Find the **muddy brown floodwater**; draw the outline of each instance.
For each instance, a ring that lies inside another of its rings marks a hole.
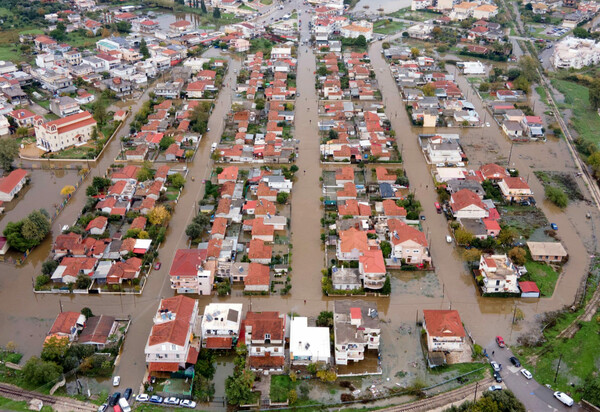
[[[571,303],[588,264],[588,248],[594,247],[592,226],[585,219],[582,204],[569,206],[566,213],[555,210],[542,201],[542,188],[532,174],[529,179],[539,204],[549,220],[555,222],[571,256],[552,298],[537,300],[524,300],[481,298],[471,277],[453,247],[446,243],[447,222],[435,212],[434,203],[436,199],[431,175],[416,141],[421,129],[413,129],[406,113],[395,83],[379,52],[380,44],[371,46],[370,55],[386,105],[386,112],[396,133],[411,184],[423,206],[427,219],[423,225],[430,242],[436,273],[413,275],[394,275],[392,298],[366,298],[376,301],[383,321],[383,378],[392,377],[399,371],[405,371],[411,378],[424,373],[422,368],[410,366],[422,358],[414,325],[422,309],[458,308],[466,326],[476,340],[484,345],[500,333],[511,343],[524,326],[518,325],[511,332],[511,319],[515,304],[525,312],[526,320],[532,320],[535,314]],[[0,345],[13,340],[26,357],[39,354],[44,337],[60,308],[77,311],[87,305],[95,313],[131,317],[132,325],[125,341],[120,362],[114,372],[122,377],[121,387],[138,388],[145,371],[143,350],[152,324],[152,318],[159,300],[173,295],[167,274],[176,249],[187,247],[185,227],[194,214],[194,206],[204,191],[203,179],[209,176],[213,167],[210,157],[210,144],[218,141],[223,129],[223,121],[231,106],[231,97],[235,76],[233,70],[241,67],[239,60],[230,59],[229,70],[209,121],[210,132],[202,139],[195,160],[188,164],[193,181],[188,180],[171,221],[166,240],[159,250],[163,268],[150,274],[142,296],[34,295],[31,286],[32,279],[39,273],[41,264],[47,257],[52,241],[51,237],[35,250],[22,268],[0,264]],[[321,172],[317,126],[317,95],[314,87],[315,55],[307,46],[299,46],[297,83],[301,96],[296,102],[295,138],[299,140],[298,179],[293,188],[291,229],[292,257],[292,287],[290,296],[257,296],[199,297],[200,308],[212,301],[236,301],[255,311],[274,310],[314,317],[321,311],[333,309],[333,298],[323,297],[320,282],[324,256],[320,240],[321,194],[319,179]],[[514,145],[512,160],[524,176],[532,172],[530,167],[554,170],[572,170],[572,164],[561,140],[544,144]],[[462,141],[474,163],[507,157],[510,146],[495,124],[491,128],[460,131]],[[85,202],[85,191],[79,191],[52,227],[54,237],[63,224],[72,224]],[[102,175],[119,151],[119,138],[130,129],[127,123],[118,137],[111,142],[104,155],[92,168],[92,176]],[[41,207],[48,203],[43,190],[31,200]],[[134,114],[148,97],[148,90],[133,106]],[[303,19],[302,37],[308,39],[308,19]],[[482,113],[481,102],[473,101],[478,110]],[[598,213],[593,213],[593,222],[597,225]]]

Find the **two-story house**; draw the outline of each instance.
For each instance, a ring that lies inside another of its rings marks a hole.
[[[204,315],[201,322],[202,338],[202,346],[208,349],[231,349],[237,342],[239,337],[241,322],[243,305],[234,303],[233,304],[225,303],[211,303],[205,307]]]
[[[505,253],[504,255],[482,255],[480,259],[479,269],[478,269],[481,282],[482,293],[520,293],[518,283],[519,272]]]
[[[256,370],[282,371],[285,364],[285,339],[286,315],[278,312],[248,312],[242,325],[242,329],[244,333],[244,341],[248,350],[248,362],[251,369]]]
[[[453,352],[462,352],[470,348],[466,341],[466,334],[460,317],[458,311],[454,310],[423,310],[423,328],[425,331],[428,351],[427,358],[430,367],[439,366],[447,362],[446,356]]]
[[[203,265],[207,257],[207,249],[179,249],[176,252],[169,274],[171,282],[171,288],[175,290],[179,293],[190,293],[202,295],[210,295],[212,290],[212,286],[214,279],[214,271],[204,268]]]
[[[389,237],[392,246],[391,257],[410,265],[422,265],[431,263],[431,257],[429,253],[427,240],[425,234],[414,227],[408,225],[403,221],[396,219],[388,219]]]

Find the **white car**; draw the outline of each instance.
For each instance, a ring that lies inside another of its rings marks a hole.
[[[487,121],[485,125],[487,126],[485,127],[490,127],[490,123],[488,122]]]
[[[490,386],[488,390],[492,392],[495,391],[497,391],[502,390],[502,386],[498,385],[492,385],[494,386]]]
[[[148,394],[140,394],[136,396],[135,400],[138,402],[147,402],[149,399],[150,398]]]
[[[438,163],[437,162],[436,167],[445,167],[445,163]]]
[[[559,391],[557,391],[553,394],[555,398],[556,398],[561,402],[566,405],[570,407],[574,404],[574,400],[570,397],[564,393]]]
[[[463,162],[457,162],[456,165],[458,167],[464,167],[465,165],[465,163]]]
[[[179,405],[180,401],[178,398],[174,397],[168,397],[170,398],[166,398],[163,400],[163,404],[172,405]]]
[[[113,386],[115,387],[119,386],[120,382],[120,376],[114,376],[113,379]]]
[[[529,380],[532,379],[532,374],[526,369],[521,369],[521,373],[525,378]]]
[[[499,372],[501,369],[501,365],[494,361],[493,360],[490,364],[495,372]]]
[[[187,400],[182,400],[179,405],[187,408],[192,408],[192,409],[196,407],[196,402],[195,402],[191,400],[185,399]]]
[[[447,235],[446,238],[446,242],[448,243],[452,243],[452,237],[449,235]]]

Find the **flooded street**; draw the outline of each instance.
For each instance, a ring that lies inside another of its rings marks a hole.
[[[528,179],[540,207],[550,221],[559,224],[559,235],[571,255],[552,298],[536,300],[480,297],[472,277],[453,246],[444,240],[449,231],[445,217],[436,213],[434,204],[437,200],[432,177],[417,141],[417,134],[433,132],[412,127],[396,85],[380,53],[381,43],[374,43],[369,52],[389,118],[395,131],[411,186],[424,209],[423,231],[428,234],[435,272],[400,272],[392,275],[392,294],[390,298],[367,297],[363,299],[376,301],[382,322],[382,379],[390,378],[390,384],[406,384],[426,375],[418,337],[420,333],[414,322],[422,317],[422,309],[457,309],[475,341],[484,345],[501,331],[511,344],[525,325],[510,326],[515,305],[524,311],[526,321],[532,321],[535,314],[571,304],[581,280],[586,273],[590,252],[595,250],[594,228],[600,223],[596,210],[591,221],[584,218],[589,208],[584,202],[572,203],[564,213],[543,202],[543,187],[533,174],[533,170],[576,171],[563,140],[514,145],[511,162]],[[159,250],[162,268],[151,273],[141,296],[35,295],[32,291],[32,279],[40,273],[41,263],[47,258],[52,242],[51,236],[34,251],[22,267],[1,264],[0,272],[0,344],[13,340],[26,358],[40,353],[45,335],[61,307],[66,311],[78,311],[87,306],[96,314],[131,317],[132,323],[114,374],[122,376],[121,387],[138,388],[145,371],[144,349],[159,299],[172,296],[168,274],[175,251],[188,245],[185,228],[195,214],[195,206],[204,194],[204,180],[212,174],[213,162],[210,158],[211,144],[219,141],[232,103],[232,87],[241,61],[230,57],[229,69],[208,124],[211,131],[202,138],[194,161],[188,164],[189,177],[178,203],[169,227],[166,241]],[[296,100],[295,139],[299,140],[298,172],[291,199],[292,287],[290,296],[241,296],[237,291],[230,297],[198,296],[201,313],[208,302],[228,301],[244,303],[244,310],[293,312],[314,318],[323,310],[333,310],[333,298],[324,297],[321,288],[321,271],[324,267],[324,252],[320,239],[320,220],[322,216],[320,178],[322,174],[319,151],[318,106],[314,74],[316,68],[314,52],[306,45],[298,47],[297,83],[301,96]],[[459,133],[473,169],[488,161],[506,162],[511,145],[494,122],[490,128],[436,130],[440,132]],[[37,175],[21,200],[22,209],[11,211],[10,220],[22,217],[32,209],[49,206],[64,184],[78,178],[75,172],[57,172]],[[93,164],[91,176],[102,176],[119,151],[119,139],[129,131],[130,116],[116,138],[110,143],[101,159]],[[53,237],[60,233],[60,227],[75,220],[86,200],[85,191],[80,189],[53,225]],[[231,360],[221,358],[215,381],[216,397],[224,396],[224,378],[231,373]],[[382,0],[368,3],[372,11],[379,6],[396,8],[407,6],[401,1]],[[134,115],[147,99],[152,86],[132,108]],[[484,112],[481,101],[471,92],[471,100],[480,114]],[[302,38],[308,38],[308,17],[302,20]],[[467,90],[466,78],[456,77],[463,92]],[[355,8],[360,9],[367,1],[361,0]],[[6,224],[8,215],[0,221],[0,227]]]

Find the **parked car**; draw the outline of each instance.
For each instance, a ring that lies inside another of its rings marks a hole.
[[[119,392],[115,392],[109,397],[108,404],[110,406],[115,406],[118,402],[119,399],[121,395]]]
[[[550,224],[550,225],[553,230],[558,230],[558,228],[557,224],[553,223]]]
[[[123,398],[126,398],[124,399],[129,400],[132,394],[132,390],[131,388],[127,388],[124,392],[123,394]]]
[[[521,369],[521,373],[525,378],[529,380],[532,379],[532,374],[526,369]]]
[[[128,402],[125,398],[121,397],[123,398],[119,399],[118,405],[119,405],[123,412],[131,412],[131,408]]]
[[[157,262],[159,261],[155,262],[154,266],[154,270],[159,270],[161,267],[161,262]]]
[[[172,405],[179,405],[180,401],[178,398],[174,397],[168,397],[170,398],[166,398],[163,400],[163,404]]]
[[[502,366],[496,362],[494,361],[493,360],[490,364],[495,372],[499,372],[501,370]]]
[[[163,402],[163,398],[160,396],[156,395],[152,395],[149,400],[149,402],[154,403],[155,403],[159,404]]]
[[[192,408],[192,409],[196,407],[196,402],[195,402],[191,400],[185,399],[180,402],[180,406],[182,406],[188,408]]]
[[[120,382],[120,376],[114,376],[113,379],[113,386],[115,387],[119,386]]]
[[[493,392],[494,391],[498,391],[503,389],[502,386],[498,385],[492,385],[494,386],[490,386],[488,390]]]
[[[500,348],[505,348],[505,343],[502,337],[500,336],[496,336],[496,342]]]
[[[513,356],[509,358],[511,362],[514,366],[519,367],[521,366],[520,361],[515,357]]]
[[[150,398],[148,394],[140,394],[136,396],[135,400],[138,402],[147,402]]]
[[[98,407],[98,408],[97,412],[103,412],[107,411],[108,407],[108,405],[109,404],[105,403]]]
[[[499,372],[494,372],[493,376],[497,383],[502,383],[502,381],[503,381],[501,376]]]
[[[437,162],[436,167],[445,167],[445,163],[438,163]]]
[[[452,243],[452,237],[449,235],[447,235],[446,238],[446,242],[448,243]]]
[[[557,391],[553,394],[555,398],[556,398],[561,402],[566,405],[570,407],[574,404],[574,400],[569,396],[562,392],[558,391]]]

